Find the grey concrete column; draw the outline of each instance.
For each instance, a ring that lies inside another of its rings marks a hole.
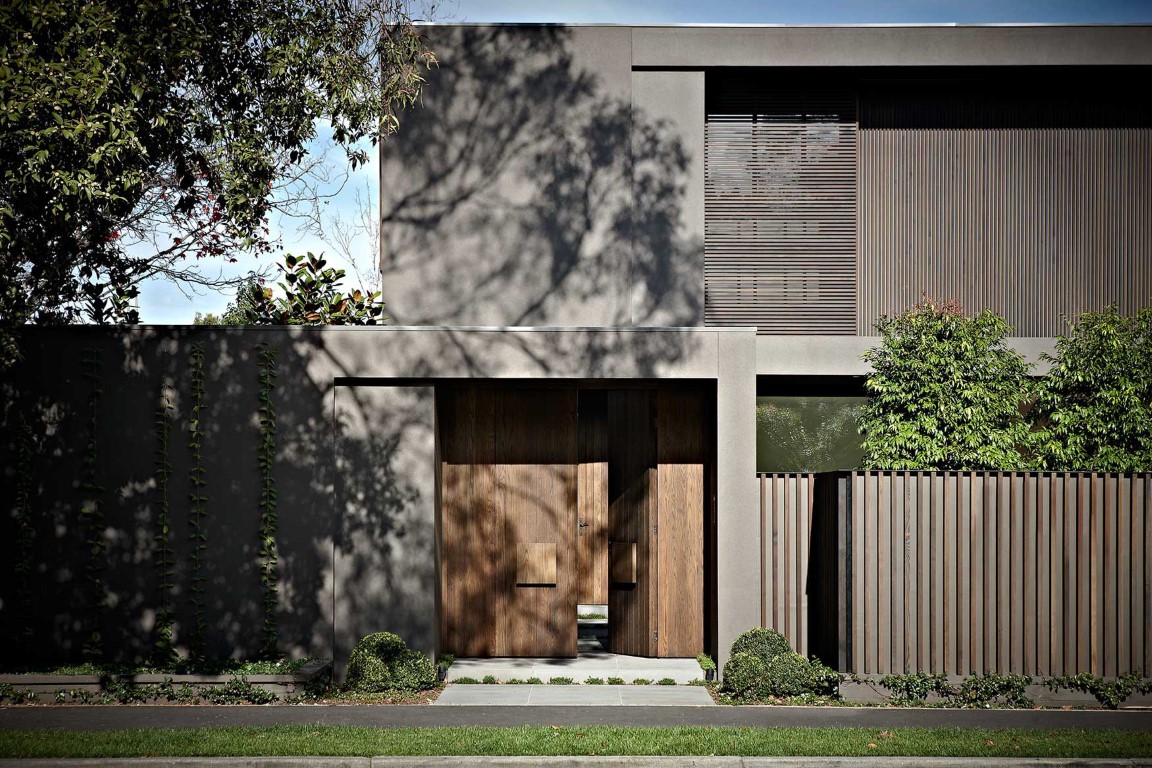
[[[717,609],[718,664],[723,665],[732,642],[742,632],[760,624],[760,605],[761,557],[758,486],[756,479],[756,336],[753,328],[745,332],[719,332],[717,397]]]

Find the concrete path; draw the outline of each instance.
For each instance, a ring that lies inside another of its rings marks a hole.
[[[369,757],[193,758],[72,759],[0,760],[0,768],[69,768],[73,766],[107,766],[111,768],[440,768],[445,765],[463,768],[648,768],[1079,768],[1147,768],[1152,765],[1152,760],[1137,759],[982,758],[861,757],[857,758],[817,757],[636,757]]]
[[[433,705],[531,706],[715,706],[714,701],[705,688],[697,686],[621,685],[448,685]]]
[[[173,728],[302,724],[353,725],[375,727],[571,725],[653,726],[840,727],[851,726],[873,728],[940,727],[1015,728],[1040,729],[1100,728],[1139,731],[1152,731],[1152,711],[974,710],[842,707],[666,706],[659,707],[583,706],[320,706],[298,705],[239,706],[64,706],[0,707],[0,729],[40,729],[99,730],[134,728]]]
[[[588,677],[595,677],[605,681],[610,677],[619,677],[629,684],[639,677],[654,682],[670,677],[680,685],[702,679],[703,673],[695,658],[648,658],[609,653],[601,650],[581,650],[576,658],[462,658],[455,661],[448,671],[448,682],[463,677],[481,680],[489,674],[501,682],[511,679],[524,680],[534,676],[545,682],[554,677],[567,677],[580,684]]]

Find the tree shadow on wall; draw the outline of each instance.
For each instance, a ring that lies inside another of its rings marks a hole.
[[[690,156],[670,125],[650,119],[573,60],[570,31],[551,28],[503,30],[479,27],[433,30],[431,43],[442,55],[441,66],[430,74],[422,106],[404,113],[401,130],[382,152],[382,268],[385,297],[396,322],[412,325],[581,326],[693,326],[703,324],[702,242],[679,231]]]

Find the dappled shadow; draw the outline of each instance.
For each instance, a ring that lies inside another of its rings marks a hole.
[[[382,152],[382,267],[385,298],[395,322],[414,325],[578,326],[693,326],[702,324],[702,242],[683,233],[680,224],[689,156],[672,126],[650,118],[573,57],[572,32],[552,27],[504,29],[478,27],[431,30],[432,43],[441,54],[441,67],[430,73],[422,107],[404,113],[401,130]]]

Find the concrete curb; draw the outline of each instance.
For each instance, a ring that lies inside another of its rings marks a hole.
[[[465,768],[527,768],[533,765],[554,768],[1152,768],[1152,759],[1017,758],[875,757],[612,756],[506,757],[479,756],[469,757],[442,757],[262,757],[59,759],[0,759],[0,768],[67,768],[71,766],[107,766],[111,768],[440,768],[444,766],[461,766]]]

